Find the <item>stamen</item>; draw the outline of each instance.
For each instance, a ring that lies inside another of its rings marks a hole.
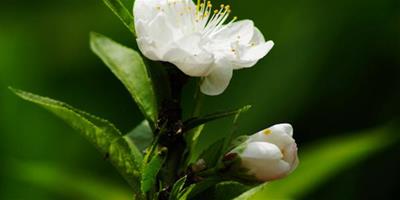
[[[234,22],[238,18],[234,17],[229,23],[225,23],[229,16],[231,12],[231,5],[222,4],[214,10],[211,0],[197,0],[197,4],[195,6],[191,6],[191,0],[167,0],[166,6],[160,5],[155,8],[159,11],[166,12],[166,14],[171,16],[176,22],[178,27],[182,27],[182,31],[187,32],[197,32],[201,33],[205,37],[211,37],[225,29],[230,24]]]

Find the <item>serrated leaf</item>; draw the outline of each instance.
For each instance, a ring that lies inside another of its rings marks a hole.
[[[152,130],[147,120],[143,120],[138,126],[137,125],[134,129],[124,136],[125,139],[133,142],[139,150],[139,151],[143,152],[152,142],[154,138]]]
[[[141,182],[141,189],[143,193],[145,193],[151,190],[151,188],[155,186],[157,176],[162,167],[163,164],[165,160],[166,159],[159,154],[155,154],[157,155],[153,156],[149,163],[143,166],[143,172]]]
[[[103,155],[110,160],[113,165],[114,165],[136,192],[138,192],[140,176],[140,168],[139,164],[141,161],[135,159],[140,159],[141,155],[137,149],[133,146],[129,146],[127,142],[122,137],[122,135],[118,129],[112,124],[106,120],[99,118],[95,116],[79,110],[62,102],[45,97],[40,96],[20,90],[10,88],[14,93],[23,99],[37,104],[48,110],[62,119],[73,128],[83,134]]]
[[[214,113],[199,117],[196,117],[188,120],[184,122],[185,131],[187,131],[204,124],[215,120],[227,117],[233,116],[237,116],[238,113],[242,113],[248,111],[251,107],[252,106],[248,105],[242,108],[238,109],[231,110],[227,111],[218,112]]]
[[[185,176],[181,178],[177,181],[175,183],[172,188],[170,195],[169,200],[177,200],[179,199],[179,195],[180,193],[183,189],[187,179],[187,176]]]
[[[135,31],[134,20],[133,16],[130,12],[124,5],[120,0],[103,0],[107,7],[109,7],[114,14],[118,17],[129,30],[135,35]]]
[[[398,136],[395,136],[396,130],[389,126],[355,134],[347,134],[345,136],[334,138],[300,149],[300,164],[294,172],[286,178],[266,184],[263,184],[248,191],[239,196],[234,200],[251,200],[274,199],[298,199],[303,197],[325,181],[339,172],[360,162],[372,154],[381,150],[398,140]]]
[[[157,119],[158,111],[157,102],[152,80],[151,79],[148,70],[141,57],[136,51],[121,45],[102,35],[97,33],[91,33],[90,42],[91,40],[91,48],[94,53],[100,57],[103,61],[125,86],[128,90],[147,120],[153,125]]]

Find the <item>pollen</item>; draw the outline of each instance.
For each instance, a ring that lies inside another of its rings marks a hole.
[[[272,134],[272,131],[270,129],[267,129],[263,130],[263,132],[264,135],[268,135]]]

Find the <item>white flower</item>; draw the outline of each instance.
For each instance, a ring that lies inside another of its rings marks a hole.
[[[225,23],[231,11],[229,5],[222,5],[217,9],[213,10],[211,3],[203,0],[203,4],[198,0],[196,5],[190,0],[136,0],[134,6],[135,25],[137,36],[137,41],[139,48],[144,55],[152,60],[170,62],[177,66],[181,71],[190,76],[199,77],[203,77],[201,87],[201,91],[208,95],[217,95],[222,93],[228,86],[233,74],[233,70],[238,69],[251,67],[257,63],[257,61],[266,55],[275,44],[271,41],[266,42],[261,32],[256,28],[251,20],[243,20],[235,22],[236,16],[229,23]]]
[[[269,181],[282,178],[291,173],[297,166],[299,162],[297,154],[297,146],[294,139],[292,138],[293,132],[292,126],[289,124],[278,124],[257,133],[249,137],[249,138],[243,145],[243,146],[233,150],[233,152],[238,153],[241,160],[241,166],[249,170],[248,173],[254,176],[261,181]]]

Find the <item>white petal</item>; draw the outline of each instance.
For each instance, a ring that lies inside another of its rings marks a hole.
[[[147,21],[152,19],[156,16],[159,11],[156,7],[161,6],[167,4],[167,0],[136,0],[134,4],[133,10],[135,22],[138,20],[140,20]]]
[[[280,133],[278,134],[286,134],[292,137],[293,135],[293,128],[291,124],[285,123],[280,123],[282,124],[278,124],[271,126],[269,129],[273,132],[279,133],[278,132]]]
[[[297,147],[296,143],[294,143],[288,146],[288,147],[284,149],[283,156],[283,160],[287,161],[291,167],[291,171],[294,171],[297,167],[299,163],[299,161],[297,153]]]
[[[197,34],[193,34],[183,38],[175,42],[169,47],[173,48],[168,50],[163,58],[164,61],[170,62],[177,66],[181,71],[190,76],[200,77],[208,75],[213,62],[214,62],[213,55],[209,53],[202,49],[200,45],[201,41],[201,35]]]
[[[175,33],[174,29],[169,23],[165,14],[164,13],[160,13],[150,22],[149,22],[147,31],[148,35],[147,36],[152,40],[156,42],[158,46],[163,47],[167,46],[176,39],[174,33]]]
[[[255,44],[260,44],[265,42],[265,39],[263,35],[260,30],[256,27],[254,27],[254,33],[252,38],[250,42],[254,43]]]
[[[249,169],[249,174],[254,175],[258,180],[263,181],[269,181],[278,179],[284,177],[290,173],[290,167],[288,163],[282,160],[277,160],[273,162],[263,162],[259,160],[251,159],[244,159],[246,160],[242,160],[242,164],[245,168]]]
[[[272,41],[268,41],[268,42],[260,44],[256,46],[248,48],[242,56],[241,58],[242,60],[251,61],[257,61],[267,55],[269,51],[273,48],[274,44],[274,42]]]
[[[162,58],[165,53],[170,47],[174,39],[174,30],[169,24],[166,20],[166,17],[164,13],[159,13],[156,17],[149,22],[143,21],[144,20],[139,20],[135,23],[137,31],[138,39],[137,37],[138,46],[142,53],[148,58],[152,60],[162,60]]]
[[[289,163],[281,159],[282,155],[280,149],[276,146],[272,144],[265,142],[250,142],[244,151],[240,156],[242,161],[242,166],[249,169],[249,173],[256,176],[258,180],[267,181],[277,179],[287,175],[291,169]]]
[[[245,149],[240,155],[241,158],[249,158],[261,160],[269,160],[267,161],[274,160],[280,160],[283,156],[280,150],[276,145],[266,142],[249,142],[246,147]]]
[[[239,57],[233,61],[234,65],[234,69],[236,69],[249,68],[253,66],[262,58],[266,56],[273,47],[274,46],[274,42],[273,41],[269,41],[264,43],[252,46],[243,46],[235,48],[238,50]]]
[[[158,61],[156,60],[161,60],[162,52],[158,51],[154,42],[146,38],[139,38],[136,40],[140,50],[143,54],[143,55],[151,60]]]
[[[253,37],[254,29],[254,25],[253,21],[249,20],[241,20],[228,25],[223,25],[225,26],[223,30],[214,36],[214,40],[232,43],[234,42],[238,42],[241,44],[248,44],[252,38]]]
[[[191,52],[178,48],[173,48],[166,53],[164,57],[164,60],[174,64],[176,66],[184,73],[189,76],[198,77],[200,77],[206,75],[209,71],[212,65],[212,55],[205,52],[201,52],[201,53],[194,56]]]
[[[284,149],[295,143],[295,140],[292,138],[293,130],[292,126],[289,124],[277,124],[267,129],[260,131],[259,132],[255,134],[250,136],[249,139],[251,141],[257,141],[268,142],[277,145],[280,149]]]
[[[212,70],[209,75],[204,78],[201,84],[200,88],[202,93],[213,96],[221,94],[228,86],[233,75],[233,70],[231,66],[227,64],[228,65],[217,65],[213,66]]]

